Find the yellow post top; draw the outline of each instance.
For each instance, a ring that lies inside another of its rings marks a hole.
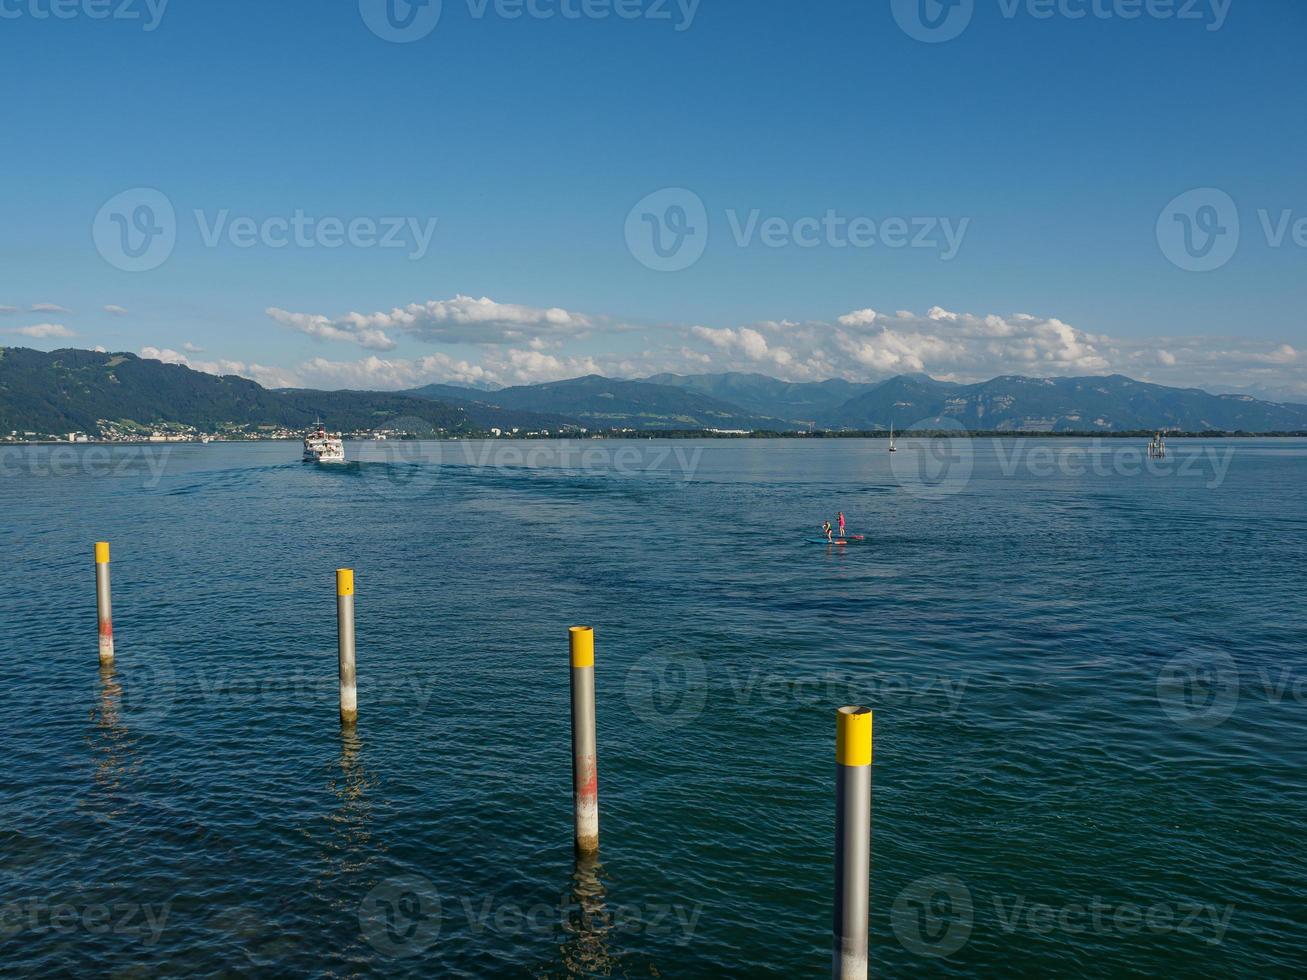
[[[569,629],[571,665],[573,667],[594,667],[594,631],[592,627],[580,626],[574,626]]]
[[[870,765],[872,761],[873,723],[873,712],[868,707],[846,706],[837,710],[836,755],[838,764],[849,766],[861,766]]]
[[[97,542],[95,545],[95,562],[98,564],[110,563],[110,546],[108,542]]]
[[[336,570],[337,596],[353,596],[355,591],[354,580],[354,570],[342,568]]]

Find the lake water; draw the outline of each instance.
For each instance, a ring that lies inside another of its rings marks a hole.
[[[877,976],[1284,976],[1304,968],[1304,828],[1307,824],[1307,441],[1175,441],[1165,461],[1147,461],[1141,443],[1053,439],[929,443],[906,439],[892,457],[879,440],[349,444],[346,467],[304,466],[296,444],[0,448],[4,549],[0,595],[6,711],[0,959],[7,971],[49,975],[215,974],[480,976],[821,976],[829,973],[834,811],[834,708],[852,702],[875,707],[871,956]],[[567,626],[595,625],[602,854],[598,866],[576,866],[571,841]],[[337,723],[334,568],[356,569],[360,723],[346,736]],[[117,665],[97,668],[92,544],[111,541]],[[839,509],[868,540],[841,548],[810,541]]]

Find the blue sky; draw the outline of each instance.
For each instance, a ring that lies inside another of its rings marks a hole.
[[[59,0],[64,17],[50,16],[51,0],[0,0],[0,57],[6,82],[0,269],[0,343],[142,351],[272,383],[396,387],[435,379],[500,384],[581,374],[740,369],[804,379],[835,374],[864,379],[910,369],[967,379],[1011,371],[1030,374],[1126,373],[1164,382],[1306,394],[1307,244],[1307,100],[1302,99],[1307,7],[1295,0],[970,0],[869,0],[818,4],[667,0],[592,0],[533,0],[536,17],[510,0],[445,0],[429,34],[431,10],[392,0],[197,3],[189,0]],[[161,210],[137,189],[157,190],[176,215],[138,272],[117,243],[144,242],[136,222],[158,232]],[[275,247],[298,213],[308,223],[301,242]],[[928,42],[923,12],[958,36]],[[356,234],[334,249],[332,219]],[[393,27],[411,13],[422,36]]]

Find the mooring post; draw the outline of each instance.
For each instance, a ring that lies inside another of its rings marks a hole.
[[[357,719],[357,703],[355,657],[354,601],[354,573],[352,569],[338,569],[336,573],[338,618],[339,677],[340,699],[340,718],[343,725],[353,725]]]
[[[110,574],[110,547],[108,542],[96,542],[95,549],[96,584],[99,642],[99,660],[102,666],[112,664],[114,657],[114,648],[112,622]]]
[[[837,980],[865,980],[868,974],[868,935],[871,813],[872,711],[866,707],[846,706],[838,709],[836,739],[836,841],[833,938],[833,977]]]
[[[573,784],[575,831],[575,849],[578,854],[593,854],[599,850],[599,829],[595,721],[594,662],[594,631],[592,627],[575,626],[570,628],[571,692]]]

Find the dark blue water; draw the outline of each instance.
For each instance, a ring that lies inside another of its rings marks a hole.
[[[906,440],[893,458],[876,440],[349,445],[354,464],[334,469],[301,465],[295,444],[4,449],[0,659],[6,677],[0,959],[6,971],[44,974],[269,973],[291,976],[821,976],[830,970],[834,708],[860,702],[876,708],[871,953],[878,976],[1242,976],[1302,973],[1307,809],[1307,442],[1282,440],[1176,442],[1167,461],[1148,465],[1140,445],[1054,439],[927,445]],[[578,868],[571,852],[567,626],[596,626],[602,863]],[[334,568],[356,568],[360,723],[345,736],[337,723]],[[112,541],[117,665],[102,674],[96,660],[92,543]],[[868,541],[842,548],[808,542],[838,509]]]

